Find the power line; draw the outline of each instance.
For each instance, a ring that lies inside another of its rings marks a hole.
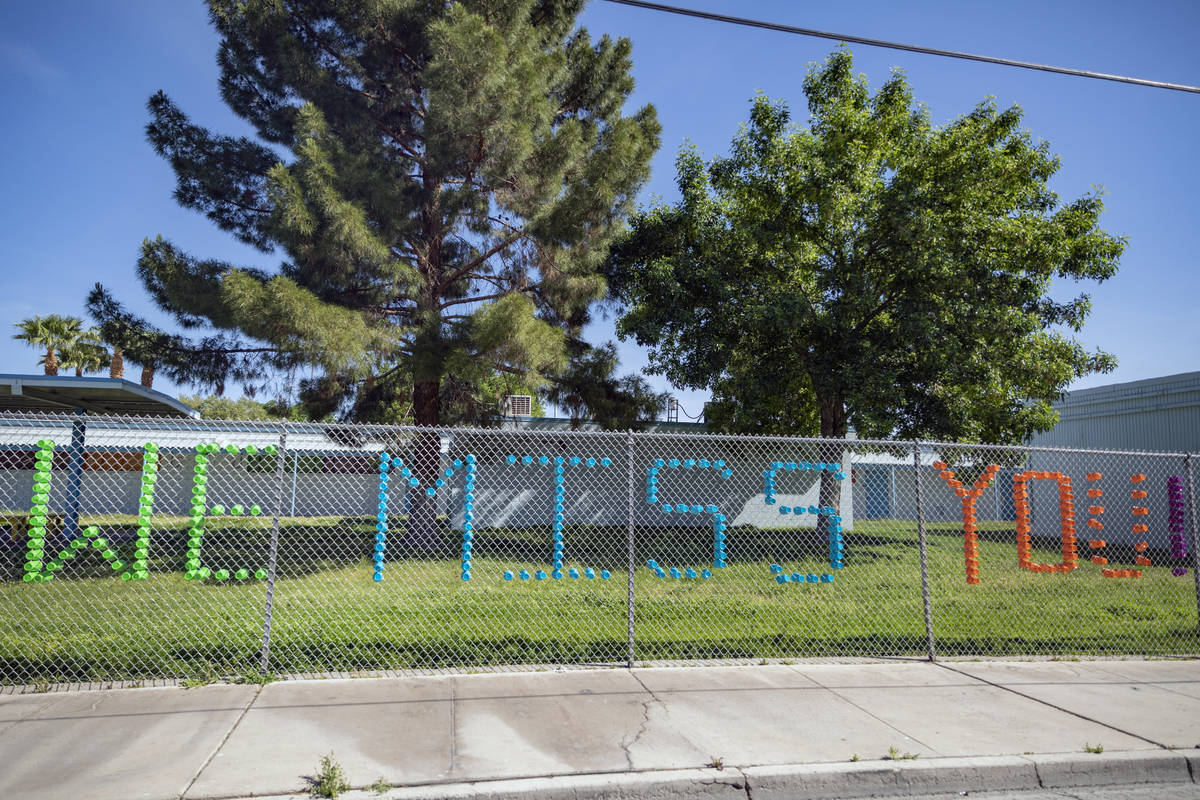
[[[894,42],[851,35],[835,33],[678,7],[640,0],[605,0],[608,2],[702,19],[799,35],[815,37],[870,46],[1041,71],[1073,76],[1104,80],[1157,88],[1200,94],[1200,86],[1173,83],[1043,64]]]

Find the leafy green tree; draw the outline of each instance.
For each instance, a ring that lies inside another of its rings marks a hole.
[[[636,374],[618,378],[615,374],[618,362],[615,346],[609,343],[599,347],[592,347],[579,343],[578,351],[572,356],[568,370],[553,379],[546,391],[547,399],[564,408],[570,417],[572,430],[578,429],[585,419],[590,419],[606,430],[624,430],[639,429],[652,422],[664,411],[669,398],[668,394],[654,392],[646,380]]]
[[[44,354],[39,362],[44,368],[44,374],[50,376],[58,375],[59,363],[58,353],[73,346],[83,335],[82,321],[78,318],[52,314],[43,316],[36,316],[25,319],[16,324],[20,332],[12,337],[36,348],[45,350]]]
[[[1080,330],[1091,308],[1087,293],[1062,302],[1051,297],[1053,281],[1102,281],[1114,275],[1125,243],[1097,227],[1103,203],[1097,193],[1064,204],[1047,186],[1060,161],[1022,129],[1020,108],[998,109],[990,100],[945,125],[935,126],[898,72],[871,95],[865,76],[854,74],[851,54],[843,49],[811,69],[804,83],[811,117],[807,127],[792,124],[787,106],[758,97],[728,156],[705,163],[697,152],[686,148],[677,159],[680,202],[653,207],[634,219],[631,233],[613,250],[609,266],[613,291],[629,307],[617,330],[650,348],[651,368],[682,386],[712,389],[709,423],[735,430],[845,436],[852,425],[860,437],[930,437],[958,441],[1019,442],[1055,424],[1052,404],[1071,380],[1115,366],[1110,354],[1088,351],[1071,334]]]
[[[243,421],[299,420],[305,417],[298,408],[278,401],[263,403],[248,397],[234,399],[217,395],[202,396],[198,395],[180,395],[180,401],[200,412],[202,419],[236,420]]]
[[[1071,334],[1080,330],[1091,307],[1086,292],[1062,303],[1051,296],[1054,281],[1102,281],[1114,275],[1125,243],[1097,227],[1103,203],[1097,193],[1063,204],[1048,185],[1060,161],[1021,127],[1020,108],[998,109],[990,100],[945,125],[935,126],[898,71],[872,95],[865,76],[854,74],[851,54],[843,49],[810,70],[804,82],[811,117],[808,126],[793,125],[787,106],[758,97],[729,154],[706,164],[695,150],[682,150],[677,162],[680,202],[651,208],[634,220],[630,235],[613,249],[609,267],[613,291],[628,307],[617,332],[650,348],[650,366],[678,385],[713,390],[709,423],[735,430],[845,437],[852,425],[860,437],[928,437],[956,441],[1020,442],[1057,421],[1051,404],[1073,379],[1115,366],[1112,355],[1088,351]],[[823,475],[820,504],[838,507],[839,490],[831,475]],[[826,446],[825,460],[838,460],[837,447]]]
[[[360,420],[406,406],[401,393],[411,391],[412,416],[420,426],[443,423],[441,383],[464,369],[514,371],[535,382],[565,366],[563,319],[607,292],[599,266],[644,179],[660,133],[653,107],[623,117],[622,106],[633,89],[629,41],[592,38],[574,25],[584,0],[344,0],[209,0],[211,20],[220,35],[221,96],[256,132],[259,140],[217,135],[194,124],[161,92],[151,97],[148,139],[177,173],[176,198],[242,241],[285,259],[274,272],[192,257],[162,238],[145,240],[138,272],[153,300],[186,327],[211,326],[239,337],[224,344],[232,352],[262,344],[262,362],[272,368],[307,365],[321,372],[309,389]],[[437,477],[437,445],[431,438],[418,447],[414,467],[424,484]]]

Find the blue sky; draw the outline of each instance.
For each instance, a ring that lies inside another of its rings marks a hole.
[[[195,255],[272,268],[276,262],[217,231],[204,217],[174,205],[172,172],[144,140],[145,100],[162,88],[196,121],[226,134],[251,132],[221,102],[217,90],[216,39],[199,0],[0,3],[0,155],[4,190],[0,203],[0,324],[43,313],[82,314],[83,297],[97,280],[112,288],[130,307],[166,325],[137,282],[133,269],[141,239],[159,233]],[[957,117],[991,94],[1001,106],[1020,104],[1031,133],[1050,142],[1063,164],[1052,186],[1067,200],[1102,185],[1108,193],[1103,227],[1130,240],[1118,276],[1093,290],[1094,311],[1081,339],[1118,355],[1118,371],[1080,381],[1075,388],[1200,369],[1200,298],[1197,132],[1200,128],[1200,96],[855,46],[856,65],[876,86],[899,66],[938,123]],[[824,30],[1191,84],[1200,84],[1200,4],[1186,0],[1136,3],[1067,1],[861,0],[816,4],[771,0],[690,0],[691,7]],[[684,140],[694,142],[707,157],[724,152],[757,91],[788,101],[802,122],[805,110],[801,82],[809,64],[824,59],[836,43],[683,18],[592,0],[581,21],[591,32],[632,38],[637,89],[631,105],[655,104],[663,125],[663,144],[642,197],[675,199],[673,159]],[[36,372],[37,353],[6,336],[0,337],[0,372]],[[645,357],[629,342],[620,348],[625,370],[644,367]],[[677,390],[686,411],[697,413],[707,395]],[[612,321],[598,321],[589,332],[594,342],[613,338]]]

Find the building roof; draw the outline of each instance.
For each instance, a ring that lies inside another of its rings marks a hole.
[[[89,377],[0,374],[0,411],[51,413],[78,411],[99,415],[114,414],[145,416],[199,417],[198,412],[176,399],[166,394],[123,379]]]

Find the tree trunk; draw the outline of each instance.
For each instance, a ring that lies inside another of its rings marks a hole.
[[[114,346],[112,353],[110,365],[110,378],[121,379],[124,377],[124,371],[123,352],[121,348]]]
[[[78,377],[82,377],[83,375],[83,368],[80,366],[76,366],[75,369],[75,376]]]
[[[48,348],[45,359],[44,368],[44,374],[47,376],[57,376],[59,364],[57,357],[53,348]]]
[[[410,515],[404,544],[407,551],[428,552],[439,548],[441,543],[436,525],[437,497],[428,495],[427,489],[433,487],[440,474],[441,464],[441,435],[435,430],[419,430],[414,439],[411,454],[413,476],[418,479],[419,486],[410,490]],[[440,421],[439,392],[441,383],[437,380],[427,380],[414,383],[413,409],[417,426],[436,426]]]
[[[155,372],[155,368],[150,365],[143,365],[140,382],[143,387],[152,388]]]
[[[844,440],[848,432],[848,428],[844,403],[839,392],[828,395],[821,394],[817,397],[820,422],[820,435],[822,439],[837,440]],[[832,507],[837,515],[841,515],[841,494],[842,482],[836,479],[833,472],[826,470],[821,473],[820,478],[819,503],[821,507]],[[845,447],[838,441],[822,443],[820,447],[820,459],[825,463],[841,463]],[[826,515],[821,515],[818,519],[818,532],[824,542],[828,535],[830,522]],[[842,464],[842,472],[849,474],[849,465]]]

